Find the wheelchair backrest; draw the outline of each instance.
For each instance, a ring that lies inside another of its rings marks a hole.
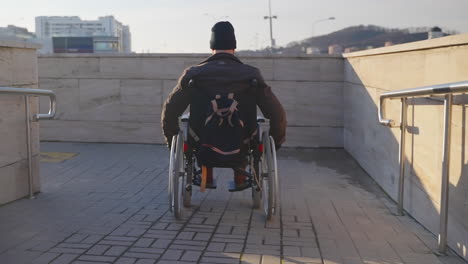
[[[233,96],[233,100],[236,100],[239,118],[244,123],[242,139],[250,138],[258,126],[256,120],[257,115],[256,96],[257,80],[255,79],[241,80],[233,82],[229,82],[218,80],[215,78],[199,78],[195,79],[191,79],[189,83],[189,88],[191,91],[190,113],[189,124],[193,134],[195,134],[200,138],[203,132],[203,128],[207,118],[207,114],[212,110],[212,101],[218,96],[223,96],[228,97],[231,93]]]

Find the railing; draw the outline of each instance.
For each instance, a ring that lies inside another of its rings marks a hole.
[[[24,88],[4,87],[0,87],[0,94],[20,95],[24,96],[25,105],[27,137],[27,147],[28,169],[28,173],[29,197],[32,198],[34,197],[33,187],[32,166],[31,124],[32,121],[37,121],[47,119],[51,119],[55,116],[56,112],[56,97],[54,92],[49,90],[33,89]],[[31,118],[30,114],[29,99],[30,96],[45,96],[49,97],[49,110],[47,114],[36,114]]]
[[[379,117],[379,122],[384,125],[391,127],[400,127],[399,161],[400,165],[399,176],[398,199],[398,213],[403,216],[404,210],[403,206],[404,190],[404,176],[406,155],[404,151],[406,143],[405,137],[407,124],[407,97],[417,97],[435,95],[445,95],[444,104],[444,130],[443,153],[442,184],[441,191],[440,214],[440,220],[438,240],[438,245],[439,253],[444,254],[447,248],[447,228],[449,197],[450,149],[453,94],[460,93],[468,93],[468,81],[452,83],[409,89],[383,93],[380,97],[380,101],[378,113]],[[400,124],[396,126],[394,120],[384,119],[384,104],[386,99],[401,99],[401,107]]]

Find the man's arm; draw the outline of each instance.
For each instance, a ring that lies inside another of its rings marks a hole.
[[[178,119],[186,109],[190,103],[190,95],[189,91],[188,86],[189,79],[187,75],[187,71],[186,69],[179,79],[177,84],[172,91],[165,102],[163,108],[161,118],[161,123],[166,142],[170,146],[173,136],[179,132],[179,126]]]
[[[265,82],[259,71],[257,73],[258,88],[257,86],[257,104],[265,117],[270,120],[270,134],[273,138],[275,140],[275,144],[279,147],[283,144],[285,140],[287,123],[285,110],[271,89]]]

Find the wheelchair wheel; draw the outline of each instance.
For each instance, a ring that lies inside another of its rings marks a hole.
[[[262,188],[263,208],[267,218],[267,220],[271,220],[273,216],[277,214],[277,204],[278,186],[277,179],[278,179],[276,167],[276,154],[275,145],[273,140],[266,131],[262,136],[263,146],[264,144],[264,150],[262,162],[262,175],[261,180]]]
[[[170,155],[169,174],[168,184],[169,202],[169,207],[174,214],[177,219],[181,216],[181,196],[183,191],[184,185],[183,156],[183,135],[181,132],[176,136],[174,136],[172,142]]]

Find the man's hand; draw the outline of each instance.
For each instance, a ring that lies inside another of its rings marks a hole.
[[[166,144],[168,149],[170,150],[172,145],[172,137],[168,137],[170,138],[166,138]]]
[[[275,149],[278,153],[278,151],[281,147],[283,145],[279,144],[275,144]]]

